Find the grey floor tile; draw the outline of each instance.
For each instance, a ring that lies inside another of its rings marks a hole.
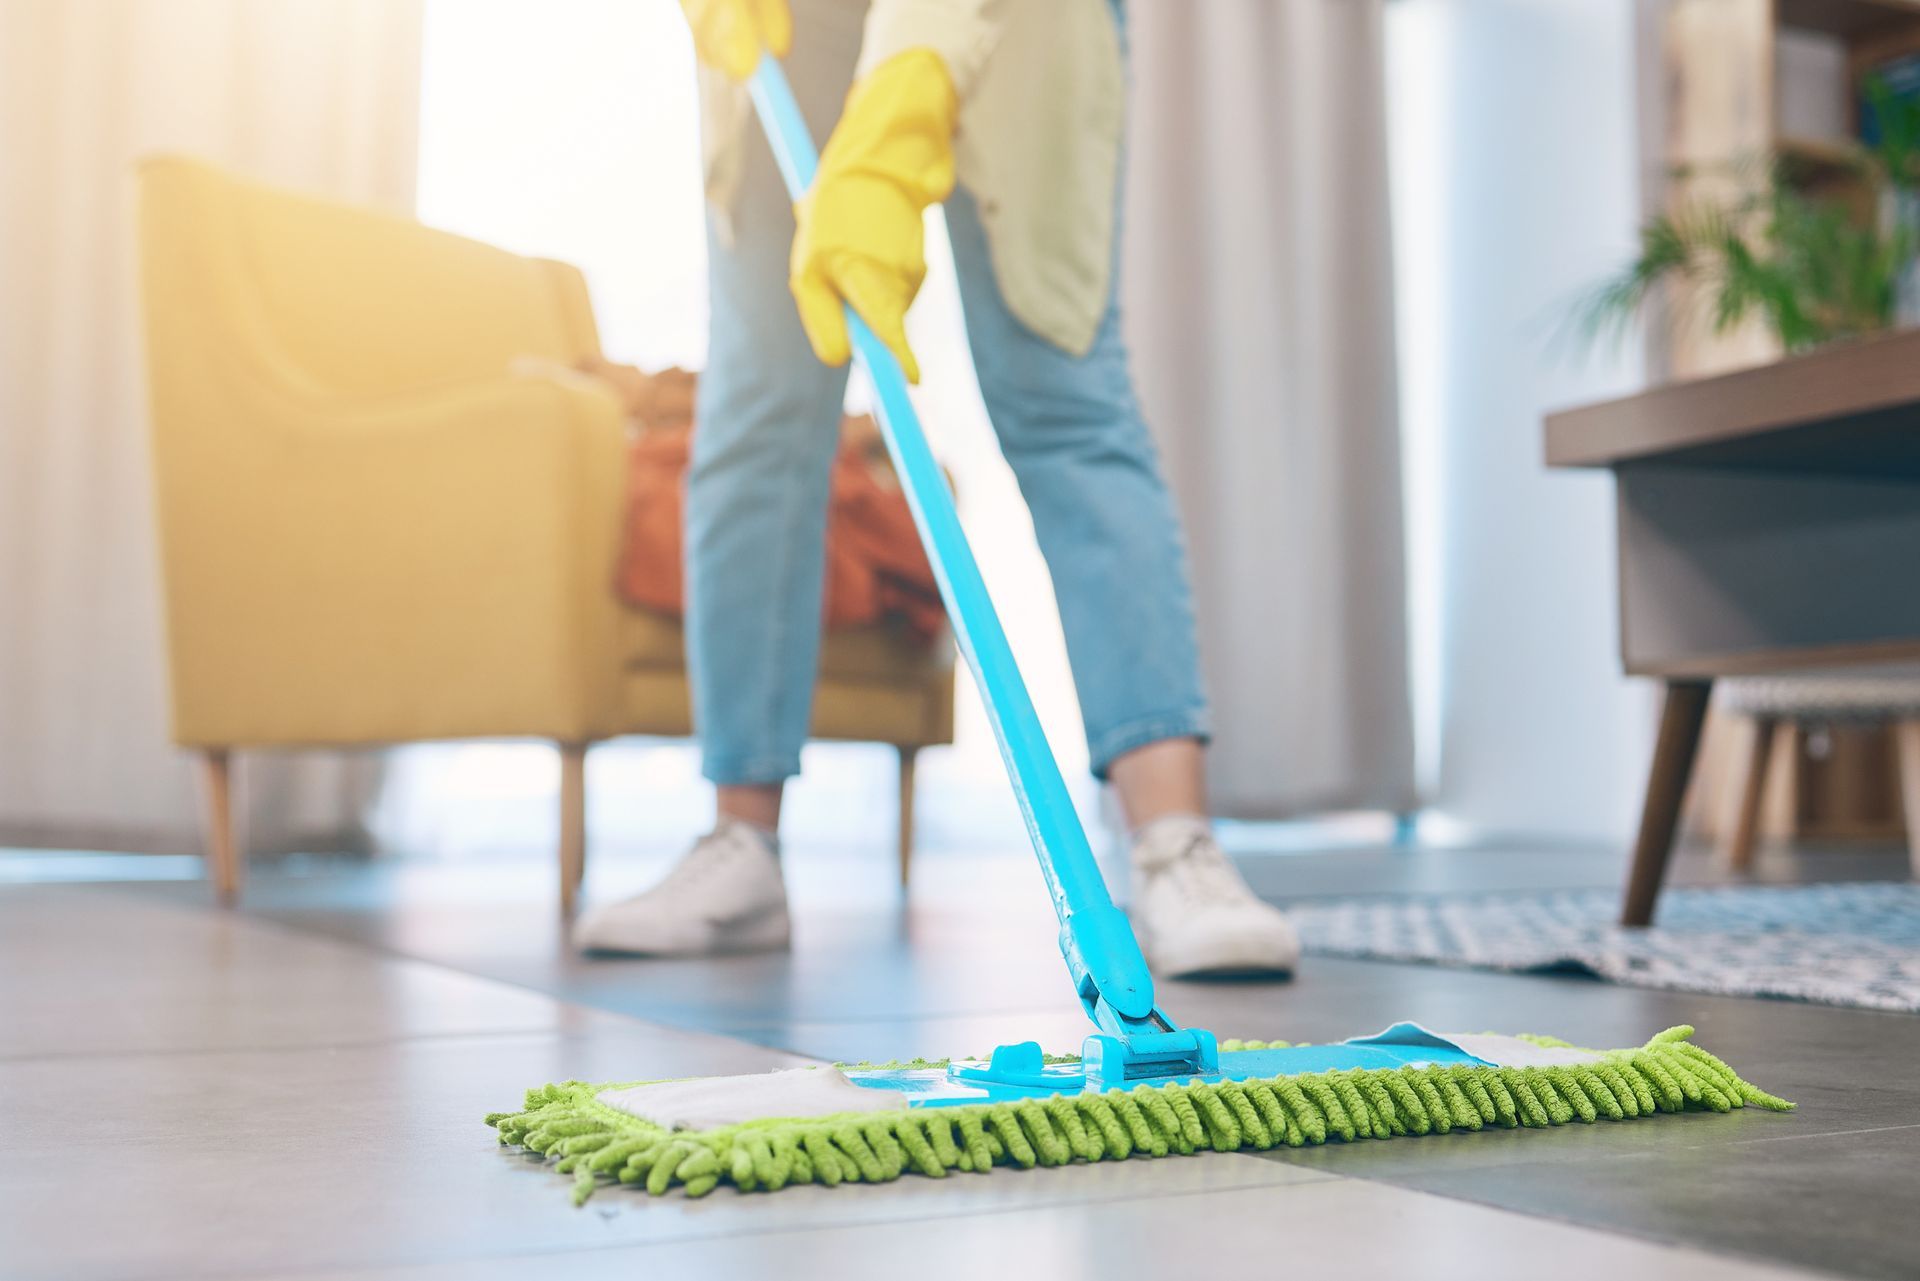
[[[875,1225],[853,1237],[829,1231],[764,1229],[643,1249],[612,1249],[565,1256],[563,1267],[573,1281],[653,1276],[782,1277],[794,1281],[964,1277],[1002,1272],[1057,1281],[1104,1281],[1124,1277],[1271,1276],[1372,1281],[1473,1278],[1477,1281],[1620,1281],[1726,1281],[1799,1276],[1790,1270],[1664,1247],[1399,1189],[1346,1180],[1297,1186],[1160,1192],[1150,1201],[1108,1201]],[[444,1281],[520,1277],[557,1266],[553,1258],[530,1256],[429,1264],[385,1271],[327,1274],[339,1281]]]
[[[1669,1154],[1710,1148],[1729,1149],[1758,1140],[1807,1137],[1811,1130],[1797,1124],[1798,1117],[1750,1109],[1723,1115],[1702,1112],[1558,1126],[1545,1129],[1499,1129],[1330,1144],[1320,1147],[1268,1151],[1260,1157],[1350,1177],[1416,1182],[1425,1188],[1462,1173],[1521,1164],[1549,1164],[1583,1167],[1624,1156]]]
[[[405,957],[385,956],[227,912],[177,907],[107,886],[25,886],[0,890],[0,1060],[50,1056],[176,1052],[357,1043],[407,1036],[440,1036],[499,1031],[563,1032],[602,1022],[602,1016],[525,990]]]
[[[1907,1281],[1920,1274],[1920,1160],[1920,1127],[1902,1127],[1698,1146],[1677,1145],[1615,1156],[1590,1151],[1580,1160],[1534,1160],[1479,1169],[1407,1171],[1389,1176],[1396,1185],[1439,1192],[1520,1212],[1569,1219],[1595,1228],[1724,1251],[1745,1253],[1855,1277]]]
[[[1046,1012],[1028,1010],[994,1014],[838,1022],[784,1022],[732,1030],[729,1034],[758,1043],[790,1049],[797,1053],[836,1062],[880,1062],[923,1057],[931,1059],[987,1055],[1000,1044],[1034,1039],[1050,1052],[1076,1052],[1091,1028],[1082,1010],[1064,1003]]]
[[[1023,1008],[1049,1002],[1075,1008],[1055,944],[1050,908],[1033,867],[1004,856],[985,865],[969,888],[963,859],[928,859],[924,877],[904,907],[882,869],[858,859],[823,859],[792,875],[797,939],[793,955],[686,959],[582,959],[573,953],[550,903],[549,869],[533,866],[354,868],[311,876],[255,876],[245,913],[357,944],[417,957],[634,1016],[725,1030],[788,1018],[873,1018]],[[204,902],[203,886],[159,883],[128,891],[185,906]],[[614,899],[647,883],[658,869],[645,867],[602,878],[613,883],[593,897]]]
[[[882,1187],[805,1188],[754,1197],[725,1190],[696,1201],[609,1187],[581,1210],[569,1204],[568,1179],[497,1143],[480,1118],[516,1102],[526,1086],[569,1077],[612,1079],[762,1071],[794,1060],[767,1050],[701,1035],[637,1026],[618,1034],[419,1040],[349,1049],[28,1061],[0,1064],[0,1098],[58,1102],[22,1107],[10,1118],[0,1170],[0,1275],[37,1279],[260,1275],[298,1260],[300,1268],[351,1268],[424,1260],[463,1261],[516,1252],[562,1252],[781,1229],[844,1227],[1009,1209],[1301,1184],[1330,1176],[1233,1154],[934,1179],[910,1177]]]
[[[1510,843],[1466,849],[1406,848],[1367,848],[1331,853],[1247,857],[1240,860],[1251,884],[1264,895],[1277,900],[1352,895],[1466,894],[1622,887],[1627,863],[1622,850],[1593,844]],[[1906,878],[1905,850],[1898,841],[1872,843],[1855,841],[1824,848],[1763,845],[1750,872],[1736,873],[1725,866],[1707,844],[1683,842],[1673,858],[1667,883],[1678,886]]]
[[[311,1120],[260,1169],[294,1168],[299,1177],[228,1171],[239,1151],[216,1140],[244,1119],[186,1091],[156,1099],[127,1126],[190,1141],[170,1182],[166,1156],[140,1149],[131,1179],[152,1225],[211,1218],[233,1197],[253,1216],[238,1271],[297,1247],[313,1267],[448,1261],[443,1275],[474,1275],[483,1258],[567,1251],[569,1275],[635,1270],[637,1246],[687,1242],[643,1261],[678,1276],[700,1266],[718,1274],[828,1253],[851,1265],[882,1259],[896,1277],[916,1239],[969,1259],[972,1216],[996,1211],[995,1231],[977,1236],[988,1260],[1033,1258],[1074,1275],[1110,1238],[1133,1243],[1151,1225],[1214,1223],[1197,1209],[1160,1213],[1190,1170],[1231,1171],[1206,1178],[1347,1176],[1456,1199],[1451,1218],[1404,1201],[1378,1210],[1379,1220],[1445,1242],[1450,1223],[1474,1223],[1475,1246],[1409,1259],[1361,1229],[1344,1256],[1321,1244],[1343,1219],[1299,1201],[1308,1186],[1206,1198],[1209,1204],[1251,1205],[1248,1224],[1212,1228],[1195,1248],[1321,1267],[1308,1275],[1418,1274],[1543,1275],[1539,1263],[1633,1275],[1736,1275],[1749,1264],[1660,1252],[1622,1236],[1877,1277],[1913,1255],[1901,1204],[1920,1202],[1920,1076],[1920,1020],[1909,1016],[1611,986],[1592,980],[1310,958],[1293,984],[1164,983],[1161,1004],[1178,1019],[1230,1035],[1330,1041],[1410,1017],[1444,1029],[1541,1030],[1594,1046],[1631,1045],[1677,1022],[1759,1084],[1802,1104],[1798,1113],[1671,1117],[1537,1132],[1401,1140],[1263,1157],[1151,1163],[979,1180],[975,1190],[909,1179],[885,1189],[804,1190],[764,1199],[717,1196],[704,1203],[605,1198],[574,1215],[552,1175],[509,1155],[472,1152],[463,1128],[524,1086],[554,1075],[624,1075],[633,1043],[576,1021],[574,1038],[478,1039],[461,1047],[461,1099],[406,1109],[394,1102],[449,1074],[426,1054],[338,1060],[357,1097],[385,1100],[370,1112],[337,1100],[327,1105],[347,1137]],[[279,941],[306,935],[325,951],[418,958],[434,967],[515,985],[527,1002],[558,1001],[752,1041],[770,1049],[687,1050],[687,1071],[710,1072],[781,1049],[829,1059],[977,1052],[1027,1036],[1070,1049],[1085,1031],[1063,973],[1038,875],[1021,857],[970,858],[928,857],[904,906],[873,859],[822,857],[792,863],[798,939],[792,955],[689,962],[584,961],[572,955],[551,912],[548,867],[350,867],[258,876],[245,911]],[[1249,862],[1255,882],[1274,893],[1473,890],[1513,884],[1608,884],[1619,859],[1507,851],[1491,862],[1375,851],[1351,866],[1293,855]],[[1101,1198],[1145,1197],[1153,1207],[1053,1218],[1001,1214],[1037,1189],[1081,1187]],[[270,1105],[282,1055],[208,1064],[224,1091]],[[159,884],[115,891],[187,917],[203,913],[203,887]],[[611,866],[595,870],[598,898],[644,885],[656,868]],[[20,1212],[59,1222],[55,1195],[17,1182]],[[256,1000],[247,1019],[291,1037],[294,1017]],[[398,1128],[426,1169],[370,1138]],[[112,974],[82,966],[83,988],[98,1000]],[[459,998],[417,1024],[458,1027]],[[206,951],[178,977],[227,972]],[[865,1227],[857,1234],[794,1234],[804,1224]],[[956,1215],[935,1228],[886,1226],[924,1215]],[[1775,857],[1770,877],[1793,880],[1808,869]],[[188,1008],[202,1033],[243,1034]],[[464,1213],[472,1241],[451,1247],[448,1226]],[[1712,870],[1683,857],[1681,880],[1712,880]],[[87,1181],[104,1178],[113,1157],[94,1154]],[[200,1120],[185,1130],[163,1120],[181,1107]],[[328,1017],[354,1027],[347,999]],[[291,1220],[297,1210],[318,1218],[319,1232]],[[317,1082],[293,1093],[333,1100]],[[422,1199],[394,1190],[412,1176]]]

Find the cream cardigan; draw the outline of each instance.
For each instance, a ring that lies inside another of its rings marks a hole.
[[[867,14],[857,76],[905,49],[924,47],[941,54],[961,100],[955,158],[959,180],[974,198],[987,233],[996,281],[1011,312],[1028,327],[1072,355],[1089,350],[1109,299],[1125,92],[1120,43],[1108,0],[873,0]],[[702,92],[708,197],[718,209],[727,210],[735,193],[750,108],[743,88],[702,67]]]

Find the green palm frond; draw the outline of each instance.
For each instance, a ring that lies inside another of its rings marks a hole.
[[[1637,254],[1620,272],[1601,282],[1574,305],[1571,327],[1587,344],[1623,338],[1644,315],[1680,300],[1692,310],[1668,316],[1675,325],[1705,324],[1715,332],[1727,332],[1759,317],[1790,351],[1888,327],[1894,322],[1902,279],[1920,256],[1920,231],[1909,216],[1860,219],[1847,201],[1802,190],[1793,181],[1793,161],[1749,155],[1720,166],[1675,169],[1677,180],[1711,178],[1726,191],[1712,200],[1697,199],[1649,218],[1640,229]],[[1913,203],[1920,190],[1920,102],[1900,99],[1876,80],[1866,88],[1881,125],[1880,140],[1839,163],[1885,209]]]

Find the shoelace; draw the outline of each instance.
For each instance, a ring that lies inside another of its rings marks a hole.
[[[1224,854],[1211,840],[1203,836],[1195,836],[1175,858],[1162,867],[1160,873],[1188,903],[1212,904],[1245,899],[1249,894],[1238,873]]]
[[[712,877],[719,868],[737,862],[743,851],[736,835],[730,832],[714,832],[698,842],[694,851],[674,866],[655,888],[660,889],[691,888]]]

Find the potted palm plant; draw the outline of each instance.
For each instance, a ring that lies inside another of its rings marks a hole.
[[[1880,127],[1872,145],[1852,144],[1835,160],[1844,182],[1811,189],[1799,181],[1794,160],[1778,158],[1732,165],[1724,199],[1686,201],[1648,219],[1639,232],[1639,252],[1621,272],[1597,286],[1581,303],[1576,316],[1587,339],[1622,332],[1651,310],[1685,299],[1686,311],[1668,316],[1673,325],[1707,324],[1720,334],[1758,317],[1790,353],[1920,319],[1920,101],[1896,96],[1880,81],[1866,88]]]

